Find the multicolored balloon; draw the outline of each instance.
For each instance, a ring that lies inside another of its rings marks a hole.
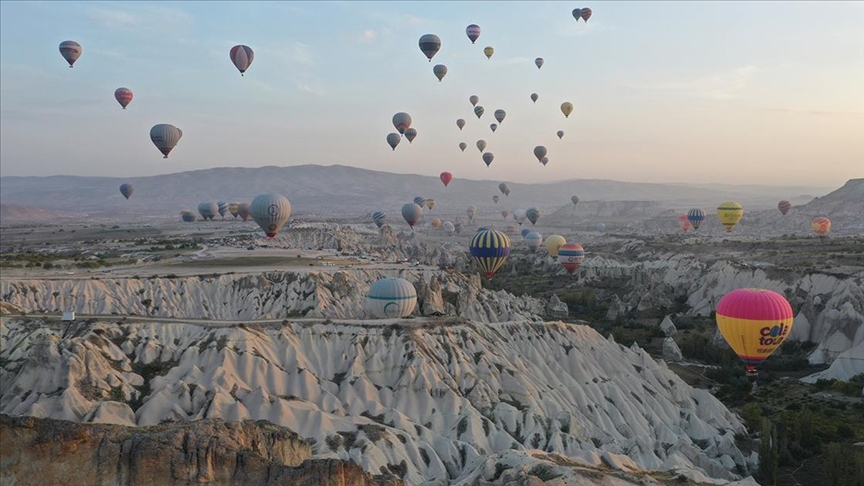
[[[217,210],[220,216],[224,219],[224,215],[228,212],[228,203],[224,201],[218,201],[217,204]]]
[[[484,271],[487,278],[491,279],[505,262],[510,253],[511,245],[510,238],[503,232],[492,230],[478,231],[473,237],[469,247],[470,253]]]
[[[177,144],[182,136],[183,132],[178,128],[169,124],[157,124],[152,127],[150,131],[150,137],[152,142],[163,155],[167,159],[169,154]]]
[[[418,43],[420,49],[430,62],[440,49],[441,47],[441,39],[437,35],[431,34],[426,34],[421,36]]]
[[[407,203],[403,205],[401,212],[403,217],[412,229],[415,224],[419,221],[423,214],[421,206],[415,203]]]
[[[792,308],[788,301],[780,294],[771,290],[742,288],[727,293],[719,302],[716,309],[716,321],[721,334],[738,356],[747,366],[748,375],[755,377],[756,367],[771,355],[785,340],[790,334],[794,319]]]
[[[250,213],[253,219],[261,228],[269,239],[275,237],[288,220],[292,211],[291,205],[288,199],[283,195],[272,193],[257,195],[253,200],[250,206]]]
[[[230,59],[241,74],[242,77],[246,71],[250,66],[254,58],[254,53],[252,49],[244,45],[236,45],[230,49]]]
[[[412,314],[417,304],[417,295],[413,284],[402,278],[384,278],[373,284],[366,296],[366,306],[369,313],[378,318],[405,318]]]
[[[587,23],[592,14],[592,10],[591,9],[586,7],[587,8],[581,8],[580,13],[580,15],[583,20],[583,21]]]
[[[392,122],[399,134],[404,134],[410,127],[412,123],[412,119],[410,115],[404,112],[400,112],[393,115]]]
[[[449,172],[443,172],[438,176],[446,188],[452,180],[453,179],[453,175]]]
[[[706,215],[704,211],[698,208],[694,208],[689,211],[687,216],[694,229],[694,230],[698,230],[702,223],[705,219]]]
[[[119,188],[120,192],[127,200],[130,198],[134,191],[134,187],[129,183],[123,183]]]
[[[121,106],[125,110],[126,108],[132,100],[134,96],[133,92],[130,89],[123,87],[116,89],[114,93],[115,99]]]
[[[790,202],[785,200],[783,200],[778,203],[778,209],[781,213],[782,215],[786,215],[789,210],[790,210],[792,206]]]
[[[558,250],[558,254],[557,258],[559,263],[564,267],[568,274],[571,274],[580,267],[585,258],[584,254],[584,250],[582,246],[574,243],[564,243]]]
[[[717,215],[719,220],[726,228],[727,232],[731,232],[732,230],[742,218],[744,213],[743,207],[739,203],[728,201],[720,204],[717,209]]]
[[[237,202],[233,202],[229,204],[228,208],[229,212],[235,219],[238,217],[239,211],[239,207],[240,203]]]
[[[481,28],[475,24],[471,24],[466,27],[466,34],[473,45],[480,36],[481,34]]]
[[[819,235],[822,236],[826,235],[830,230],[831,226],[831,221],[826,217],[818,217],[811,222],[811,226],[814,232]]]
[[[77,42],[69,40],[60,43],[59,50],[62,56],[68,63],[70,68],[72,68],[74,64],[83,52],[83,47]]]
[[[426,199],[422,197],[418,196],[413,199],[413,202],[417,205],[421,207],[424,206]]]

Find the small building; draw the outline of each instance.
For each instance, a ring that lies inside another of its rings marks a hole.
[[[69,321],[74,321],[75,319],[75,312],[64,312],[62,317],[62,321],[66,322]]]

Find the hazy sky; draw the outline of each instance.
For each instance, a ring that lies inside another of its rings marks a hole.
[[[834,186],[864,174],[864,2],[596,2],[335,2],[331,3],[5,2],[0,3],[0,166],[3,175],[147,175],[223,166],[342,164],[394,172],[432,174],[448,169],[458,177],[537,181],[588,177],[651,182],[737,182]],[[410,112],[419,135],[411,146],[404,139],[394,153],[385,142],[394,112]],[[184,136],[168,160],[149,141],[149,128],[156,123],[170,123],[182,128]],[[231,45],[243,43],[255,50],[255,61],[243,78],[228,59]],[[443,47],[430,64],[418,49],[418,38],[427,32],[441,36]],[[70,70],[57,48],[67,38],[82,43],[84,53]],[[112,97],[115,87],[132,88],[136,98],[124,112]],[[496,160],[487,169],[474,142],[483,137]],[[593,16],[587,24],[573,20],[572,8],[592,6]],[[550,163],[544,168],[531,153],[537,144],[548,146]],[[483,28],[481,38],[472,46],[463,29],[472,22]],[[498,107],[509,113],[496,134],[488,128]],[[487,113],[478,121],[467,98],[476,93]],[[450,71],[440,84],[431,72],[434,64],[445,63]],[[575,103],[575,113],[566,120],[558,109],[563,100]],[[488,44],[496,48],[490,61],[481,51]],[[547,61],[539,72],[532,62],[539,55]],[[461,133],[454,123],[460,116],[469,123]],[[528,98],[533,91],[541,96],[535,105]],[[457,146],[461,140],[470,145],[463,154]],[[567,132],[561,141],[554,135],[559,128]]]

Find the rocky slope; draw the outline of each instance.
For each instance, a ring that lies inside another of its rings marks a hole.
[[[127,484],[132,486],[159,485],[186,485],[206,483],[225,485],[262,485],[313,484],[323,486],[397,486],[405,483],[393,476],[373,478],[354,463],[334,460],[312,460],[312,449],[309,443],[287,429],[262,421],[227,422],[219,419],[185,422],[142,428],[135,428],[113,425],[84,425],[66,421],[0,415],[0,442],[7,445],[0,449],[0,461],[4,465],[0,474],[0,484],[67,484],[71,473],[79,484]]]
[[[352,461],[373,475],[389,471],[410,484],[443,484],[464,479],[474,481],[512,467],[499,454],[519,454],[526,460],[533,450],[560,454],[583,467],[605,468],[630,473],[647,469],[680,472],[691,476],[734,480],[751,466],[753,461],[735,446],[734,434],[743,432],[743,424],[707,391],[692,388],[642,350],[626,348],[584,326],[523,322],[485,324],[439,320],[412,325],[405,322],[387,323],[214,327],[177,323],[54,323],[3,318],[0,327],[0,413],[132,426],[146,426],[211,418],[267,420],[292,430],[312,443],[313,458]]]

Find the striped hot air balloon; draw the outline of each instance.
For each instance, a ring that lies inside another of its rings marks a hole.
[[[473,110],[478,119],[481,118],[485,111],[484,107],[482,106],[475,106]]]
[[[425,204],[426,199],[422,197],[418,196],[413,199],[413,201],[414,203],[419,206],[424,206]]]
[[[418,133],[416,129],[412,127],[406,130],[404,135],[407,140],[408,140],[410,145],[413,141],[416,137]]]
[[[123,87],[116,89],[114,93],[115,99],[121,106],[125,110],[126,108],[132,100],[134,96],[133,92],[130,89]]]
[[[818,217],[813,220],[811,224],[812,229],[817,235],[824,236],[830,231],[831,225],[831,221],[826,217]]]
[[[59,46],[59,50],[62,56],[68,63],[70,68],[72,68],[74,64],[83,52],[83,48],[78,42],[70,40],[61,42]]]
[[[486,274],[487,278],[491,279],[497,271],[505,262],[510,252],[511,246],[511,242],[508,236],[503,232],[492,230],[478,231],[473,237],[469,247],[470,253]]]
[[[442,64],[438,64],[433,67],[433,74],[438,78],[439,82],[441,82],[448,72],[448,68],[444,65]]]
[[[742,288],[729,292],[719,302],[716,309],[716,319],[719,329],[725,340],[747,366],[748,375],[753,379],[756,374],[756,367],[772,354],[788,337],[793,325],[793,311],[788,301],[780,294],[771,290]]]
[[[541,215],[541,210],[535,207],[530,207],[525,213],[528,220],[534,225],[537,221]]]
[[[778,203],[778,209],[781,213],[782,215],[786,215],[789,210],[790,210],[792,206],[790,202],[785,200],[783,200]]]
[[[739,203],[728,201],[720,204],[717,209],[717,216],[728,232],[731,232],[732,230],[742,218],[744,213],[743,207]]]
[[[291,216],[292,208],[290,202],[285,196],[273,193],[269,193],[256,196],[250,206],[250,214],[254,220],[265,233],[268,238],[275,237]]]
[[[574,243],[564,243],[558,250],[558,254],[557,258],[559,263],[564,267],[568,274],[573,274],[573,272],[579,268],[584,260],[584,250],[582,246]]]
[[[375,211],[372,215],[372,219],[373,221],[379,229],[383,226],[386,220],[386,213],[385,213],[381,211]]]
[[[583,20],[583,21],[587,23],[592,14],[592,10],[589,8],[585,7],[580,9],[580,15]]]
[[[539,247],[542,242],[542,237],[540,233],[534,232],[530,232],[524,235],[524,240],[531,251],[534,252]]]
[[[553,235],[546,238],[544,244],[550,256],[554,258],[557,258],[559,254],[559,249],[566,243],[566,239],[562,236],[558,235]]]
[[[230,49],[230,59],[241,74],[242,77],[246,71],[250,66],[254,58],[254,53],[252,49],[244,45],[236,45]]]
[[[128,200],[130,198],[134,191],[134,187],[129,183],[125,183],[121,185],[119,189],[121,194]]]
[[[217,204],[218,212],[220,216],[224,219],[225,214],[228,212],[228,203],[224,201],[218,201]]]
[[[404,318],[409,316],[415,309],[417,302],[417,295],[413,284],[402,278],[384,278],[373,284],[366,296],[367,310],[374,316],[378,318]]]
[[[441,49],[441,39],[437,35],[431,34],[426,34],[420,37],[418,44],[420,49],[430,62],[435,55]]]
[[[163,155],[167,159],[169,154],[178,143],[183,134],[182,130],[170,124],[157,124],[152,127],[150,131],[150,137],[152,142]]]
[[[702,223],[705,219],[705,213],[702,209],[694,208],[689,211],[687,216],[694,229],[694,230],[698,230]]]
[[[466,34],[473,45],[480,36],[481,34],[481,28],[475,24],[471,24],[466,27]]]

